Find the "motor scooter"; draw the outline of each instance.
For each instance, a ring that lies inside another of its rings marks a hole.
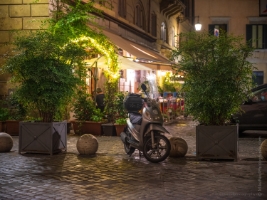
[[[170,155],[171,145],[168,138],[163,134],[165,133],[170,134],[163,126],[163,119],[161,111],[158,104],[155,99],[150,98],[150,95],[148,94],[146,85],[142,83],[141,87],[147,97],[143,103],[141,96],[136,94],[129,94],[128,98],[126,98],[124,102],[124,106],[128,113],[127,125],[123,132],[120,135],[122,141],[124,145],[125,151],[130,157],[137,148],[140,154],[142,152],[145,158],[149,161],[155,163],[160,162],[164,160]],[[142,114],[137,111],[142,109]]]

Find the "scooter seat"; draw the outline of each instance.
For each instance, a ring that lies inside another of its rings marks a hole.
[[[130,122],[135,125],[138,124],[136,125],[141,125],[142,119],[142,115],[141,114],[136,112],[131,112],[133,113],[129,113]]]

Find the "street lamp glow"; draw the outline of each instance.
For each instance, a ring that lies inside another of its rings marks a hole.
[[[202,24],[198,23],[195,24],[195,29],[196,31],[200,31],[202,27]]]
[[[196,31],[200,31],[202,27],[202,23],[201,25],[199,21],[199,16],[197,16],[198,20],[196,24],[195,25],[195,29]]]

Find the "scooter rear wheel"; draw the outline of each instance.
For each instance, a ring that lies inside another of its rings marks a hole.
[[[156,163],[160,162],[164,160],[169,156],[171,148],[171,145],[168,139],[168,138],[163,135],[157,135],[154,137],[156,145],[153,149],[152,145],[152,141],[151,137],[147,137],[145,140],[144,144],[144,148],[143,152],[144,156],[147,160],[151,162]]]

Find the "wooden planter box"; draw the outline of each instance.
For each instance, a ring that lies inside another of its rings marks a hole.
[[[75,133],[76,134],[78,135],[87,134],[97,135],[96,136],[102,135],[102,129],[101,124],[104,122],[99,122],[87,121],[83,122],[79,121],[73,121],[73,129]]]
[[[18,136],[19,134],[19,125],[20,121],[12,120],[6,120],[5,123],[5,132],[11,135],[12,136]]]
[[[229,159],[237,161],[238,157],[238,125],[220,126],[206,126],[200,125],[196,127],[196,155],[198,160],[205,159]]]
[[[4,132],[5,131],[4,128],[4,124],[5,122],[4,121],[0,121],[0,132]]]
[[[19,136],[19,153],[47,153],[51,155],[63,151],[67,151],[67,122],[65,121],[63,122],[53,122],[49,123],[41,122],[20,122],[19,131],[20,131]]]
[[[114,124],[116,131],[117,136],[120,136],[121,132],[123,132],[126,126],[126,124],[122,125],[116,124]]]

